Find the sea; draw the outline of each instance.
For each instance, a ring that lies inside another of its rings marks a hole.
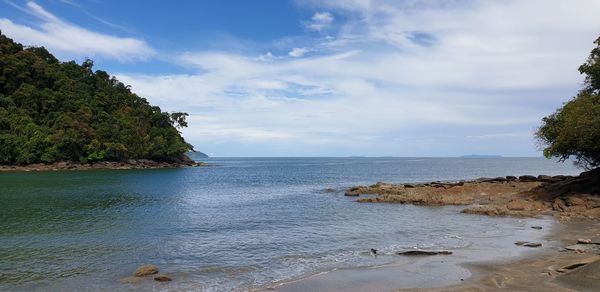
[[[356,203],[356,197],[344,197],[344,191],[351,186],[372,184],[381,181],[390,183],[444,181],[513,175],[539,175],[576,174],[581,171],[568,162],[561,163],[543,158],[438,158],[352,157],[342,158],[202,158],[210,167],[134,170],[107,170],[0,173],[0,291],[94,291],[181,290],[204,291],[243,291],[265,288],[330,270],[384,265],[395,260],[394,252],[414,248],[455,250],[472,246],[479,239],[503,236],[503,231],[524,227],[522,218],[494,218],[460,213],[460,207],[429,207],[395,204]],[[142,264],[153,264],[175,280],[166,284],[150,281],[125,285],[118,280],[131,275]],[[377,248],[379,256],[372,256],[370,248]]]

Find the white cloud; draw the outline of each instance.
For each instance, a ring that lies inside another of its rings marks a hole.
[[[307,25],[308,28],[315,31],[321,31],[328,28],[333,23],[334,19],[333,15],[329,12],[324,11],[326,12],[317,12],[312,16],[311,20]]]
[[[304,48],[294,48],[287,54],[290,56],[295,58],[300,57],[301,57],[309,51],[308,49]]]
[[[0,30],[12,38],[21,43],[28,45],[44,46],[54,52],[82,57],[92,57],[97,56],[115,59],[123,61],[134,59],[145,59],[155,54],[154,50],[143,41],[135,38],[120,37],[94,32],[70,23],[61,19],[49,12],[39,5],[33,2],[28,2],[23,10],[33,15],[42,22],[38,27],[32,27],[25,25],[15,23],[9,19],[5,18],[0,18]]]
[[[211,51],[183,53],[177,58],[181,64],[200,69],[198,74],[159,76],[122,74],[118,77],[137,91],[168,110],[185,109],[190,112],[191,128],[184,131],[189,140],[200,145],[210,145],[216,141],[230,145],[241,143],[237,150],[248,155],[269,155],[275,144],[286,150],[288,155],[313,153],[305,148],[332,154],[332,149],[344,151],[336,154],[395,155],[463,155],[466,148],[478,153],[529,155],[536,153],[531,134],[541,119],[574,93],[582,80],[576,69],[585,60],[600,29],[600,22],[594,12],[600,10],[600,1],[582,0],[577,2],[532,0],[528,1],[332,1],[313,4],[344,16],[338,31],[328,38],[314,39],[313,45],[290,43],[288,56],[301,58],[279,58],[270,54],[260,57]],[[312,18],[313,30],[323,30],[333,22],[332,13],[319,12]],[[305,55],[299,49],[310,51],[310,56]],[[208,149],[218,155],[229,154]],[[252,148],[254,153],[241,150]]]

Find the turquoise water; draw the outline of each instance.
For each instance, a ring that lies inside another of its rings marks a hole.
[[[373,246],[385,254],[408,247],[461,248],[469,246],[475,238],[501,236],[503,231],[518,224],[518,219],[459,214],[457,207],[432,208],[389,204],[357,204],[355,198],[343,197],[343,189],[353,185],[385,182],[412,182],[528,174],[574,174],[579,171],[568,164],[561,164],[540,158],[211,158],[203,160],[215,166],[202,168],[143,170],[101,170],[97,171],[0,173],[0,290],[92,290],[185,289],[213,291],[246,290],[337,268],[375,265],[393,261],[393,256],[371,257],[367,251]],[[176,280],[168,284],[147,282],[137,285],[119,284],[118,279],[130,275],[138,265],[152,262]],[[323,188],[337,188],[339,193],[323,193]]]

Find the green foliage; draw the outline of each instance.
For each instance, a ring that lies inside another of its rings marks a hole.
[[[131,92],[129,88],[103,71],[93,71],[93,61],[87,60],[80,65],[73,61],[61,63],[44,48],[25,48],[0,33],[0,164],[14,164],[49,163],[60,161],[86,162],[103,161],[121,161],[129,159],[148,159],[171,162],[180,160],[185,152],[191,150],[192,146],[184,141],[178,129],[187,126],[186,113],[167,113]]]
[[[563,161],[572,156],[576,158],[576,162],[581,166],[588,169],[600,167],[600,37],[594,42],[597,46],[592,51],[586,63],[579,67],[580,73],[586,75],[584,88],[572,99],[566,103],[553,114],[544,118],[541,126],[535,135],[544,146],[544,154],[547,158],[557,157]]]

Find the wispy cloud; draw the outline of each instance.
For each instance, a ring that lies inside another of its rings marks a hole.
[[[197,74],[164,76],[153,75],[120,74],[119,78],[132,85],[134,90],[167,108],[175,106],[186,108],[199,123],[186,131],[189,140],[208,146],[214,139],[235,143],[259,145],[248,155],[267,155],[273,145],[317,147],[322,150],[343,149],[352,153],[402,155],[461,154],[470,137],[470,150],[477,152],[500,152],[504,149],[521,149],[519,154],[536,152],[530,135],[490,135],[485,133],[529,133],[535,129],[540,119],[560,104],[582,81],[576,69],[585,59],[600,28],[600,24],[594,12],[600,10],[600,2],[582,0],[576,5],[561,1],[402,1],[333,1],[310,3],[319,11],[329,10],[344,16],[344,22],[336,25],[335,31],[328,32],[331,36],[314,38],[311,44],[290,42],[287,56],[238,54],[210,51],[189,52],[176,57],[179,63],[199,70]],[[306,27],[320,32],[335,21],[331,12],[316,12]]]
[[[48,48],[55,52],[84,57],[101,57],[115,59],[122,61],[137,59],[145,59],[155,54],[155,52],[145,41],[135,38],[121,37],[95,32],[68,22],[60,18],[46,10],[41,6],[34,2],[28,2],[24,7],[18,6],[22,10],[34,16],[41,22],[39,26],[34,27],[16,23],[9,19],[5,18],[0,18],[0,29],[5,33],[19,42],[29,45],[40,45]]]
[[[321,31],[326,29],[330,27],[334,20],[334,19],[333,15],[329,12],[324,11],[326,12],[317,12],[312,16],[311,21],[310,21],[306,24],[307,28],[308,28],[315,31]]]

